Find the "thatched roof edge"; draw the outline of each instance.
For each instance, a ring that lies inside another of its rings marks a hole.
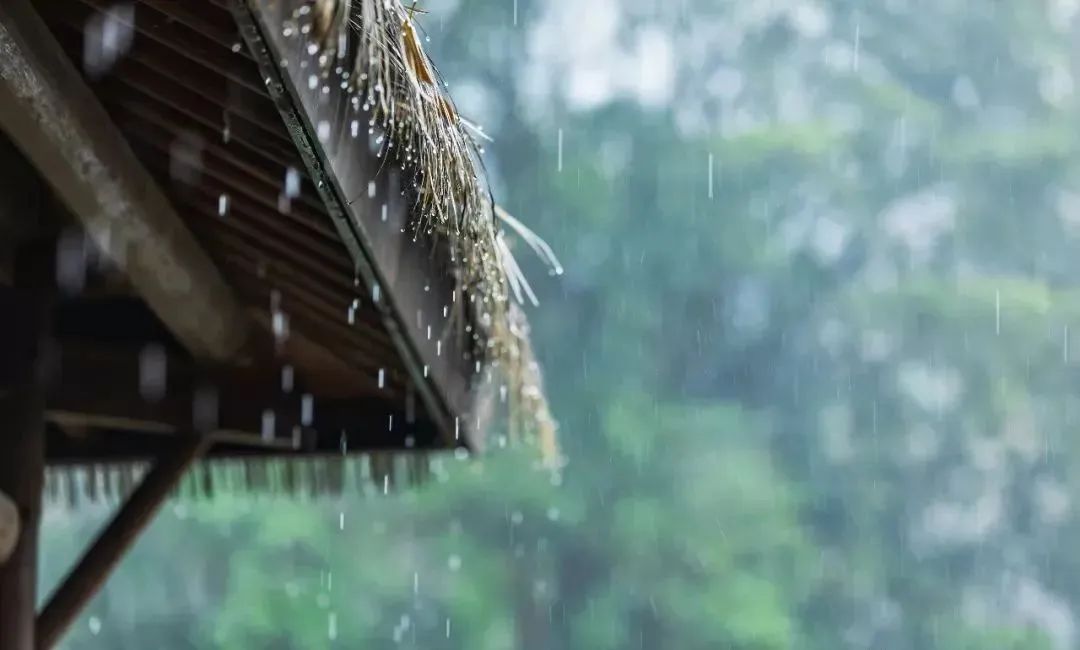
[[[503,226],[507,226],[558,272],[562,271],[546,243],[495,205],[482,166],[472,124],[461,117],[422,47],[413,12],[397,0],[300,0],[285,28],[295,38],[305,39],[309,53],[317,54],[323,77],[349,91],[357,108],[362,107],[369,124],[386,135],[383,153],[411,175],[415,194],[410,226],[415,232],[433,236],[449,249],[453,275],[470,311],[468,321],[477,359],[481,361],[473,381],[477,395],[494,393],[509,403],[510,435],[533,441],[549,461],[557,459],[556,428],[544,393],[540,369],[530,345],[528,322],[517,300],[533,295],[511,252]],[[249,9],[256,12],[266,0],[248,0]],[[494,392],[479,385],[495,381],[501,388]],[[477,413],[461,414],[476,420]]]

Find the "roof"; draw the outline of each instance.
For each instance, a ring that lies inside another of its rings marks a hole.
[[[71,125],[39,118],[66,101],[76,104],[72,127],[101,160],[131,161],[133,182],[105,163],[93,197],[85,198],[87,178],[73,179],[74,191],[44,161],[68,144],[16,130],[9,110],[7,129],[83,229],[61,238],[60,254],[85,259],[84,231],[106,261],[89,265],[83,287],[68,288],[56,312],[63,364],[49,402],[52,462],[114,462],[151,454],[158,438],[208,426],[220,437],[216,453],[232,456],[329,456],[344,451],[481,447],[485,421],[505,398],[518,428],[530,431],[549,455],[554,454],[553,432],[523,316],[510,295],[524,286],[499,225],[506,223],[543,254],[542,242],[510,217],[498,219],[467,128],[439,86],[401,2],[273,2],[140,0],[118,5],[107,0],[40,0],[33,5],[48,26],[43,38],[55,39],[68,59],[44,62],[54,76],[26,82],[54,84],[55,94],[14,91],[43,132]],[[145,234],[117,227],[137,200],[179,218]],[[177,309],[177,278],[206,289]],[[101,197],[116,175],[116,191],[135,197],[104,208]],[[195,272],[169,275],[172,260],[199,259]],[[71,69],[89,93],[81,102]],[[86,103],[98,103],[105,113],[83,112]],[[149,260],[145,247],[161,248]]]

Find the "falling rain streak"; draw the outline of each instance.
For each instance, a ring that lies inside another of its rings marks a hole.
[[[861,23],[857,21],[855,25],[854,38],[854,43],[852,57],[852,69],[854,72],[858,72],[860,67],[861,47]]]
[[[708,155],[708,167],[707,190],[708,199],[714,199],[714,155],[710,152]]]
[[[563,129],[559,127],[557,134],[557,171],[562,172],[563,168],[563,142],[564,138],[563,133]]]
[[[1001,331],[1001,301],[1000,290],[995,290],[995,303],[994,307],[995,311],[995,334],[1000,335]]]

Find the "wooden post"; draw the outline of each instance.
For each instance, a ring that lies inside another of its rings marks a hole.
[[[45,376],[42,351],[44,338],[49,330],[50,293],[44,285],[27,278],[17,266],[14,287],[0,287],[0,382],[0,490],[13,501],[19,514],[20,523],[15,547],[6,562],[0,563],[0,650],[34,650],[34,614],[36,598],[38,533],[44,466],[44,448]]]
[[[102,586],[113,569],[153,518],[160,506],[177,485],[187,469],[205,450],[210,442],[209,436],[181,436],[175,449],[161,458],[145,476],[137,489],[132,493],[116,515],[52,595],[38,617],[36,630],[38,650],[44,650],[54,646]]]

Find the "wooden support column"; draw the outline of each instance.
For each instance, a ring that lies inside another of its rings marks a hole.
[[[179,439],[175,449],[162,457],[148,472],[138,487],[52,595],[38,617],[36,628],[38,650],[43,650],[53,647],[100,589],[113,569],[153,518],[160,506],[177,485],[185,472],[202,454],[211,440],[204,436],[184,436]]]
[[[14,548],[6,561],[0,561],[0,650],[32,650],[34,646],[34,613],[36,597],[38,533],[44,472],[45,354],[45,339],[49,331],[49,313],[51,304],[50,275],[39,267],[50,265],[51,255],[31,249],[29,259],[22,259],[15,265],[14,286],[0,286],[0,427],[0,489],[14,504],[18,513],[18,531]]]
[[[0,489],[15,505],[19,514],[18,535],[14,549],[7,561],[0,563],[0,650],[33,650],[34,612],[36,596],[38,529],[44,466],[44,384],[39,362],[39,341],[45,320],[39,302],[31,292],[18,289],[0,289],[0,355]]]

